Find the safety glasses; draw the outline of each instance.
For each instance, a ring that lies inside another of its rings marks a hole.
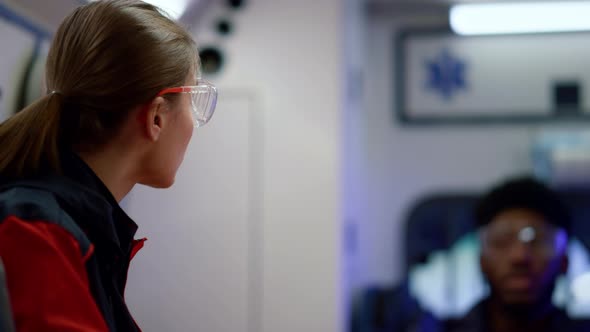
[[[199,79],[196,86],[184,86],[169,88],[160,91],[157,96],[162,96],[167,94],[180,93],[188,93],[191,98],[191,105],[193,114],[194,126],[198,128],[206,124],[211,118],[215,110],[217,101],[217,88],[209,82],[205,80]]]
[[[489,225],[481,230],[480,234],[483,246],[484,253],[498,254],[499,256],[503,255],[515,245],[522,244],[530,248],[533,253],[546,257],[551,257],[565,250],[567,243],[567,233],[562,229],[554,227],[536,227],[527,225],[519,227],[514,227],[503,225]]]

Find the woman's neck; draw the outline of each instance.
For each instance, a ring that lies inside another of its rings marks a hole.
[[[133,176],[134,171],[131,165],[135,164],[130,161],[132,155],[115,148],[104,148],[100,152],[92,153],[77,152],[80,157],[95,173],[109,190],[118,203],[129,193],[136,183]]]

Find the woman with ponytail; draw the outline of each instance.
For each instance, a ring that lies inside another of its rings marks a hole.
[[[54,37],[46,65],[47,95],[0,124],[0,258],[4,265],[11,308],[17,331],[139,331],[123,298],[129,262],[144,242],[133,238],[138,226],[120,208],[119,203],[137,183],[162,188],[171,186],[195,127],[205,125],[213,115],[217,94],[215,87],[199,77],[200,65],[195,43],[187,32],[155,7],[139,0],[102,0],[79,7],[63,21]]]

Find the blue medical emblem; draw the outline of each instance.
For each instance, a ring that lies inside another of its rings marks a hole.
[[[465,72],[466,66],[465,62],[451,54],[448,50],[445,49],[435,58],[431,61],[426,62],[426,66],[428,74],[428,80],[427,87],[439,93],[445,100],[450,100],[456,91],[463,89],[466,89]]]

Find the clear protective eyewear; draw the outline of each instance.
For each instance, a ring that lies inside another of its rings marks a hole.
[[[218,91],[216,87],[211,83],[202,79],[197,79],[197,85],[193,86],[184,86],[169,88],[160,91],[157,96],[162,96],[167,94],[180,93],[186,93],[190,94],[194,125],[196,128],[201,127],[207,123],[212,117],[216,107]]]
[[[503,255],[515,245],[520,244],[526,245],[535,254],[545,257],[552,257],[562,252],[566,249],[568,240],[567,233],[563,229],[549,226],[545,227],[537,227],[528,225],[523,227],[519,227],[500,225],[489,225],[480,231],[483,252],[489,254],[494,254]]]

